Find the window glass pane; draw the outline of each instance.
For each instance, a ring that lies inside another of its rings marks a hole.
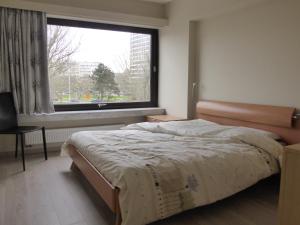
[[[126,32],[62,26],[52,25],[48,25],[48,67],[50,82],[51,94],[54,104],[104,103],[125,102],[146,102],[150,101],[150,79],[151,35]]]

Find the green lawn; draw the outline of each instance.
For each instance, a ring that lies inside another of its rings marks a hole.
[[[81,98],[76,98],[78,97],[74,95],[71,95],[71,102],[69,99],[69,95],[66,94],[66,95],[61,96],[61,97],[54,100],[55,105],[56,104],[73,103],[96,103],[95,101],[99,100],[97,96],[92,96],[89,101],[82,96]],[[125,96],[121,95],[119,96],[111,96],[108,100],[107,98],[102,101],[103,102],[124,102],[129,101],[131,100],[129,96]]]

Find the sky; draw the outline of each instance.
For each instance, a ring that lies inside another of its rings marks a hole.
[[[101,62],[108,66],[115,72],[122,72],[124,69],[123,63],[125,58],[129,63],[130,39],[130,33],[117,31],[112,31],[93,29],[82,28],[68,27],[68,35],[67,39],[71,42],[74,48],[78,47],[76,53],[72,57],[73,61],[84,62]]]

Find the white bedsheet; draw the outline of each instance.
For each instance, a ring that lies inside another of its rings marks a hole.
[[[167,123],[150,123],[139,124],[140,128],[127,127],[123,130],[111,131],[101,131],[79,132],[72,135],[64,144],[63,149],[68,149],[69,144],[73,145],[116,187],[120,188],[119,198],[122,217],[122,225],[141,225],[165,218],[188,209],[214,202],[238,192],[279,171],[277,160],[282,150],[282,146],[271,138],[258,132],[221,126],[213,123],[202,122],[202,132],[198,132],[198,135],[186,136],[180,136],[174,132],[167,131],[160,126],[167,126]],[[182,125],[179,130],[183,131]]]

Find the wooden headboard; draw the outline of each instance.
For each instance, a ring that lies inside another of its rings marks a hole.
[[[255,128],[270,131],[277,134],[281,136],[283,140],[289,144],[293,144],[300,143],[300,122],[292,119],[295,114],[296,109],[291,107],[283,107],[262,105],[226,102],[214,101],[198,101],[196,111],[197,112],[196,117],[214,122],[225,125],[241,126]]]

